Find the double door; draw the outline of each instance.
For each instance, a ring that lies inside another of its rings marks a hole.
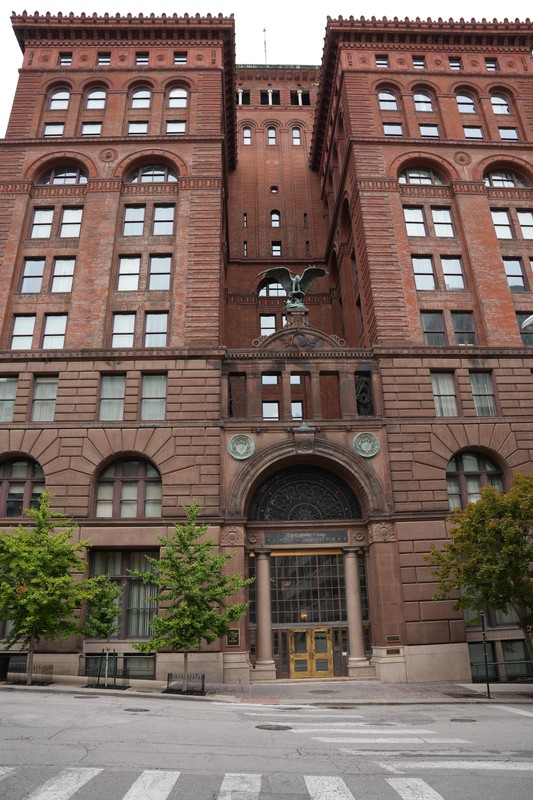
[[[298,678],[329,677],[333,676],[333,658],[331,629],[327,628],[303,628],[289,630],[289,666],[290,678]]]

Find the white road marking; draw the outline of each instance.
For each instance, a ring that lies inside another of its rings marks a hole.
[[[459,760],[441,761],[422,761],[418,760],[404,761],[399,760],[394,762],[378,762],[379,766],[389,771],[397,774],[401,774],[407,771],[424,769],[439,770],[451,769],[454,770],[466,770],[473,771],[480,770],[503,771],[533,771],[533,761],[525,762],[520,762],[476,761]]]
[[[53,778],[49,780],[27,798],[27,800],[68,800],[84,785],[94,777],[100,773],[103,769],[89,768],[79,768],[75,769],[66,769]]]
[[[533,712],[526,711],[521,709],[517,709],[513,707],[509,707],[504,705],[496,705],[492,708],[498,708],[513,713],[524,716],[533,717]]]
[[[313,800],[355,800],[354,796],[348,789],[345,783],[340,777],[319,776],[305,776],[305,780],[310,796]]]
[[[424,780],[417,778],[386,778],[387,783],[392,787],[403,800],[443,800],[442,796],[431,788]]]
[[[428,729],[416,728],[410,728],[368,727],[350,727],[348,731],[343,727],[341,728],[334,725],[328,726],[324,726],[309,728],[303,728],[297,727],[293,728],[293,732],[300,733],[334,732],[351,733],[355,735],[377,734],[384,735],[418,735],[423,734],[430,735],[434,735],[434,732]]]
[[[253,712],[245,712],[245,716],[252,716],[263,717],[268,715],[273,716],[280,717],[284,719],[295,717],[300,718],[302,714],[294,713],[285,713],[276,715],[269,709],[267,713]],[[334,719],[338,719],[339,715],[335,714],[309,713],[305,713],[305,719],[314,718],[327,719],[329,718]],[[364,719],[364,715],[358,714],[353,715],[343,715],[342,718],[347,720],[356,719]],[[303,722],[300,724],[316,724],[314,723],[309,723]],[[368,724],[366,723],[356,723],[359,724]]]
[[[441,738],[405,737],[389,737],[385,738],[367,737],[362,736],[357,738],[313,737],[315,741],[334,743],[367,744],[383,744],[387,743],[400,744],[426,744],[430,743],[441,744],[467,744],[467,740],[451,738]]]
[[[122,800],[166,800],[180,775],[180,771],[171,771],[146,770],[137,778]]]
[[[7,777],[15,771],[14,768],[8,767],[0,767],[0,780],[1,780]]]
[[[257,774],[237,774],[227,773],[224,778],[217,800],[257,800],[261,789],[261,775]]]

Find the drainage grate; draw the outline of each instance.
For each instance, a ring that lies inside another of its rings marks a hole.
[[[451,721],[449,722],[453,722],[464,723],[462,722],[471,723],[476,723],[477,721],[478,720],[467,718],[453,718],[449,720]]]
[[[309,694],[331,694],[340,693],[337,691],[328,689],[326,690],[311,690],[310,689]]]
[[[134,713],[148,712],[151,710],[144,708],[125,708],[124,711]]]
[[[275,725],[265,724],[263,725],[257,725],[256,728],[262,730],[279,731],[283,731],[292,730],[292,727],[288,726],[280,725]]]

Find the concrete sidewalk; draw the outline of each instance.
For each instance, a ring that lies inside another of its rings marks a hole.
[[[48,692],[113,694],[121,696],[158,696],[164,699],[240,703],[286,705],[354,706],[375,704],[380,705],[478,703],[502,702],[507,703],[533,703],[533,683],[490,684],[491,700],[487,696],[486,684],[386,684],[375,681],[355,681],[344,679],[334,679],[326,681],[303,680],[299,681],[278,681],[240,685],[206,684],[206,697],[162,694],[167,684],[157,681],[132,680],[127,690],[95,688],[86,688],[87,678],[75,676],[54,676],[54,683],[48,686],[0,685],[0,692],[13,691]]]

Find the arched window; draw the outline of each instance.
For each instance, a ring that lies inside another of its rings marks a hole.
[[[495,93],[491,95],[491,103],[494,114],[503,115],[507,115],[511,114],[511,110],[509,101],[505,95],[499,93]]]
[[[127,183],[152,183],[177,182],[177,174],[170,168],[163,164],[151,164],[138,167],[130,172],[126,180]]]
[[[276,128],[273,126],[269,126],[267,129],[267,144],[270,145],[276,145],[277,141],[277,137]]]
[[[415,110],[419,112],[433,112],[433,104],[431,95],[428,92],[419,91],[414,94],[414,98]]]
[[[105,108],[106,100],[106,91],[103,89],[92,89],[87,93],[86,104],[86,109],[101,109]]]
[[[77,166],[71,165],[61,165],[45,173],[38,181],[38,185],[54,185],[77,184],[87,184],[87,176],[85,172]]]
[[[0,468],[0,515],[4,517],[22,517],[26,508],[34,508],[38,506],[39,499],[45,488],[44,473],[38,463],[30,459],[19,459],[8,460]]]
[[[116,461],[105,469],[98,480],[96,502],[96,516],[104,518],[136,518],[157,517],[161,516],[161,496],[162,490],[161,477],[157,469],[143,459],[127,458]]]
[[[251,145],[252,143],[252,130],[251,128],[247,126],[242,129],[243,137],[243,145]]]
[[[476,113],[476,108],[474,98],[470,94],[466,93],[460,93],[456,95],[457,106],[460,113]]]
[[[480,498],[480,489],[486,485],[490,485],[500,491],[504,491],[503,476],[497,466],[490,460],[482,454],[473,452],[464,452],[453,457],[449,462],[446,470],[447,486],[450,509],[463,508],[470,502],[477,502]]]
[[[181,87],[176,87],[170,90],[168,98],[168,108],[182,108],[187,107],[188,103],[188,93],[186,89]]]
[[[279,228],[281,225],[281,219],[280,212],[277,210],[273,210],[270,213],[271,228]]]
[[[502,188],[521,188],[526,186],[524,179],[514,171],[495,170],[493,171],[486,172],[484,176],[484,182],[487,187]]]
[[[297,146],[301,145],[301,128],[296,126],[292,128],[292,145]]]
[[[51,94],[49,106],[50,110],[65,110],[68,108],[70,95],[69,90],[64,88],[54,90]]]
[[[141,108],[142,109],[150,107],[151,99],[151,90],[147,87],[139,87],[132,92],[131,97],[130,107],[133,109]]]
[[[399,174],[398,179],[400,184],[423,185],[442,185],[444,182],[440,175],[432,169],[416,167],[411,167],[404,170]]]
[[[262,297],[286,297],[286,292],[282,285],[278,281],[270,280],[261,286],[258,293]]]
[[[398,110],[398,105],[396,95],[390,90],[381,90],[378,95],[379,107],[382,110]]]

